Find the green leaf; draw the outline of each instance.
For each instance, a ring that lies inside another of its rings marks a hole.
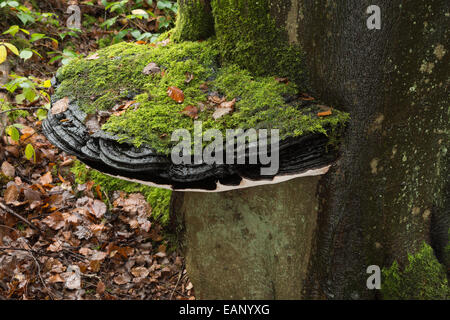
[[[11,26],[7,31],[3,32],[3,34],[11,34],[12,36],[16,36],[15,35],[19,30],[20,29],[19,26],[15,25]]]
[[[34,17],[27,13],[21,12],[17,14],[17,16],[25,26],[28,22],[32,23],[36,22],[35,21]]]
[[[44,38],[46,37],[45,34],[35,33],[31,35],[30,42],[34,42]]]
[[[14,126],[10,126],[6,129],[6,133],[10,136],[12,140],[18,142],[20,139],[20,134],[16,127],[12,127]]]
[[[42,121],[43,120],[47,117],[47,111],[43,109],[38,109],[36,112],[36,117],[37,115],[38,119]]]
[[[26,148],[25,149],[25,155],[28,160],[30,160],[32,157],[35,162],[36,160],[35,150],[34,148],[31,144],[27,144]]]
[[[35,100],[36,96],[36,92],[31,88],[25,88],[23,91],[24,94],[26,99],[30,102],[33,102]]]

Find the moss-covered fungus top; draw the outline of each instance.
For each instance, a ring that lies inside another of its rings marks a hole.
[[[297,95],[303,91],[290,82],[272,77],[254,77],[247,71],[235,65],[219,66],[219,53],[213,39],[201,42],[171,43],[167,45],[144,45],[121,43],[101,50],[89,57],[76,59],[59,71],[57,77],[59,85],[55,93],[56,100],[66,97],[75,102],[85,113],[92,114],[102,111],[110,111],[106,121],[102,122],[102,129],[138,146],[146,144],[164,154],[169,154],[174,143],[169,140],[174,129],[187,129],[194,132],[194,118],[182,111],[194,107],[198,113],[195,118],[202,123],[203,130],[214,129],[220,130],[225,134],[226,129],[247,129],[251,128],[280,129],[280,139],[316,132],[329,133],[348,119],[348,115],[333,108],[331,116],[318,117],[319,108],[315,105],[305,106],[305,100]],[[216,109],[208,102],[211,98],[229,102],[236,98],[234,111],[216,119],[212,117]],[[168,96],[168,87],[178,87],[184,94],[184,100],[180,103]],[[156,64],[158,72],[142,72],[151,63]],[[131,105],[121,112],[114,112],[119,105]]]

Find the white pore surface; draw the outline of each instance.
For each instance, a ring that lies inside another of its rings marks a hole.
[[[291,180],[292,179],[303,177],[323,175],[327,173],[331,165],[330,165],[317,169],[309,170],[299,174],[283,175],[276,176],[271,180],[255,180],[243,179],[239,185],[231,186],[223,185],[218,181],[215,190],[189,189],[177,189],[174,191],[185,192],[221,192],[234,190],[248,188],[256,186],[275,184]],[[120,176],[116,176],[110,175],[110,176],[118,178],[125,180],[163,189],[174,190],[171,185],[163,185],[157,184],[150,182],[138,180]]]

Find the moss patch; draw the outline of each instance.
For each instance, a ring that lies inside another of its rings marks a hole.
[[[169,220],[169,211],[171,192],[170,190],[155,188],[136,183],[126,181],[106,175],[98,171],[88,168],[77,160],[71,170],[74,173],[77,184],[82,184],[88,181],[94,181],[96,184],[101,186],[102,191],[109,193],[116,191],[123,191],[127,193],[142,193],[146,198],[152,209],[152,218],[160,223],[164,226],[166,226]]]
[[[135,99],[136,104],[121,115],[112,115],[103,126],[102,129],[136,145],[148,144],[161,153],[169,154],[171,149],[176,143],[169,140],[174,129],[186,129],[193,133],[194,129],[194,120],[180,112],[187,106],[198,106],[199,103],[207,101],[209,95],[225,96],[228,101],[236,99],[235,111],[217,120],[213,120],[214,109],[206,109],[200,113],[197,120],[202,122],[203,130],[218,129],[225,135],[226,129],[255,128],[280,129],[280,139],[316,132],[331,133],[333,129],[348,120],[347,114],[334,110],[332,116],[318,118],[316,109],[302,107],[299,99],[287,103],[286,97],[293,96],[302,90],[292,83],[286,85],[269,76],[256,76],[236,65],[228,65],[221,68],[218,62],[219,54],[216,41],[211,40],[201,42],[186,42],[164,46],[151,46],[121,43],[98,51],[94,59],[77,59],[61,69],[57,76],[61,84],[56,91],[56,96],[60,98],[67,96],[75,100],[86,113],[93,113],[99,110],[110,110],[114,105]],[[183,103],[177,103],[166,94],[169,86],[179,87],[184,93],[185,99]],[[164,72],[156,74],[145,75],[141,72],[151,62],[156,63]],[[186,82],[186,74],[193,74],[193,81]],[[200,87],[206,83],[208,88],[205,92]]]
[[[266,0],[253,1],[231,0],[212,0],[212,4],[217,39],[221,52],[222,59],[227,62],[236,63],[241,67],[249,70],[256,75],[275,75],[281,77],[287,77],[298,84],[304,84],[303,64],[304,58],[300,47],[296,45],[289,45],[287,32],[282,28],[277,27],[275,19],[270,15],[270,1]]]
[[[422,249],[414,255],[408,255],[408,265],[401,269],[396,260],[390,268],[383,268],[383,278],[382,291],[384,299],[417,300],[423,300],[450,299],[450,291],[444,266],[439,263],[435,256],[431,247],[424,243]]]

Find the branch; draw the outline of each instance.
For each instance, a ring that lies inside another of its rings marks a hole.
[[[40,233],[41,233],[40,229],[23,217],[2,203],[0,201],[0,208],[7,212],[11,214],[25,223]]]
[[[47,110],[46,108],[42,107],[25,107],[23,108],[16,108],[8,110],[2,111],[1,110],[0,115],[6,113],[12,112],[20,110],[30,111],[31,110],[42,109]]]

